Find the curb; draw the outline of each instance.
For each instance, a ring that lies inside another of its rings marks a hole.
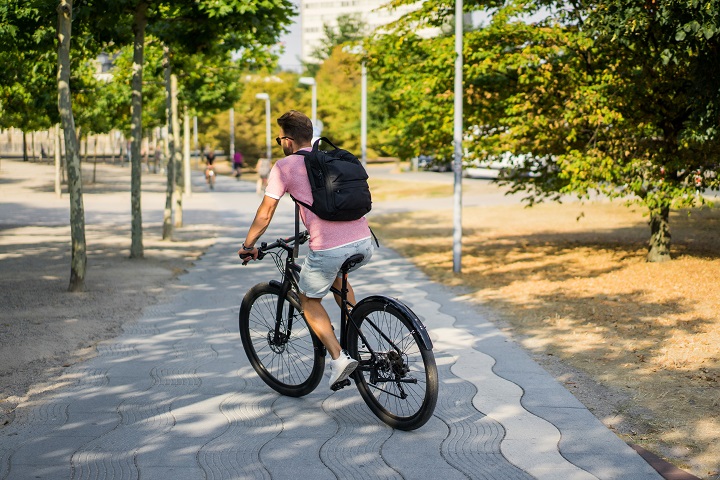
[[[677,467],[663,459],[653,453],[648,451],[636,444],[628,443],[628,445],[632,448],[654,469],[666,480],[701,480],[701,479]]]

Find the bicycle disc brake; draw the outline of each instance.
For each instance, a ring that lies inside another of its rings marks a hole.
[[[268,331],[267,338],[268,344],[270,348],[274,353],[279,354],[285,353],[286,346],[288,342],[289,336],[284,333],[280,332],[277,333],[277,340],[275,339],[276,335],[274,330],[272,329]]]

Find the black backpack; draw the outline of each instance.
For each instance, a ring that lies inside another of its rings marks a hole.
[[[348,221],[360,219],[371,210],[371,197],[366,170],[354,154],[333,145],[326,137],[322,137],[313,144],[312,152],[298,151],[294,154],[303,155],[307,171],[313,198],[313,204],[309,205],[294,198],[293,200],[307,208],[324,220],[337,221]],[[322,140],[334,149],[327,151],[319,149],[319,144]]]

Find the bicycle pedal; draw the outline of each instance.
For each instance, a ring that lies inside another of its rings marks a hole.
[[[345,380],[338,382],[334,383],[331,387],[331,391],[336,391],[351,385],[351,383],[349,379],[345,379]]]

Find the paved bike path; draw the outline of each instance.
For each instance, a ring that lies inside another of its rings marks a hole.
[[[378,293],[395,296],[410,305],[427,326],[434,343],[440,381],[440,394],[435,414],[425,426],[414,432],[394,431],[378,420],[368,409],[353,386],[332,394],[325,380],[311,395],[298,399],[279,396],[258,378],[244,355],[236,327],[240,300],[251,285],[278,276],[270,258],[242,268],[234,255],[244,230],[230,228],[179,282],[179,292],[165,302],[146,309],[140,318],[127,322],[122,335],[99,346],[97,357],[66,370],[57,393],[18,407],[15,421],[0,431],[0,479],[292,479],[381,478],[430,479],[648,479],[661,477],[536,363],[466,301],[429,280],[411,264],[386,247],[378,249],[372,263],[351,276],[358,297]],[[287,235],[293,228],[292,204],[283,201],[265,239]],[[251,184],[232,184],[234,201],[255,207],[258,200]],[[227,218],[227,206],[207,214],[226,224],[238,219]],[[249,212],[243,212],[241,220],[247,225]]]

